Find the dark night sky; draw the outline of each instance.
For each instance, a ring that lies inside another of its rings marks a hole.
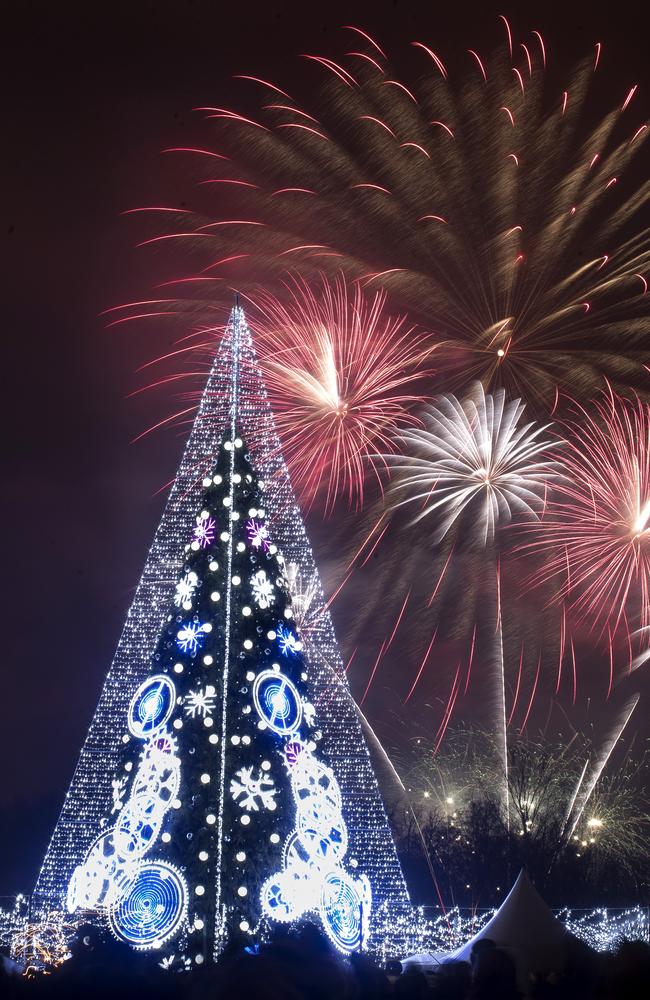
[[[168,434],[131,447],[129,440],[156,417],[153,404],[124,399],[135,383],[134,369],[159,348],[151,331],[106,332],[98,312],[112,304],[140,296],[155,276],[155,260],[131,249],[131,231],[118,214],[127,207],[152,203],[163,190],[158,150],[200,136],[200,122],[190,109],[203,103],[228,103],[233,96],[232,73],[246,72],[301,84],[297,52],[326,50],[341,23],[359,23],[394,45],[421,36],[443,52],[499,40],[496,14],[507,13],[520,28],[540,28],[552,50],[572,60],[602,39],[617,93],[648,82],[647,45],[650,13],[631,15],[631,8],[589,3],[426,4],[422,2],[221,4],[214,0],[53,3],[20,2],[3,11],[2,201],[4,386],[7,434],[2,491],[4,618],[0,751],[5,773],[0,794],[0,892],[29,890],[81,745],[162,505],[154,492],[173,475],[182,441]]]

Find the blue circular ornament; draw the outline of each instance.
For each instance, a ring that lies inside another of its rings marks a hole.
[[[356,881],[341,869],[334,869],[324,876],[321,888],[320,913],[325,931],[338,949],[345,953],[354,952],[360,948],[367,933],[370,914],[370,888],[366,878]]]
[[[111,928],[118,939],[125,941],[138,950],[144,950],[160,946],[180,929],[187,916],[188,896],[186,883],[178,871],[166,862],[152,861],[141,865],[109,912]]]
[[[278,734],[284,736],[289,736],[296,732],[300,726],[302,719],[302,703],[298,692],[295,686],[284,674],[271,670],[266,670],[259,674],[255,681],[253,689],[253,700],[258,714],[268,727]]]
[[[139,739],[145,739],[163,727],[170,717],[174,709],[176,698],[176,691],[173,683],[166,675],[154,675],[141,684],[135,693],[130,704],[128,714],[128,726],[131,733]]]

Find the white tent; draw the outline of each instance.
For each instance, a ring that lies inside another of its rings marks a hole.
[[[565,965],[567,946],[571,937],[535,889],[526,873],[522,870],[510,892],[498,910],[476,935],[452,953],[413,956],[404,962],[404,966],[415,966],[425,971],[433,972],[440,963],[446,961],[469,961],[473,946],[478,940],[486,938],[511,955],[516,964],[520,987],[525,989],[531,973],[562,971]]]
[[[474,937],[449,957],[459,961],[469,961],[472,948],[476,941],[485,938],[492,940],[499,947],[511,952],[516,959],[518,966],[522,963],[529,972],[562,970],[565,962],[566,948],[569,936],[561,922],[557,919],[534,887],[523,869],[510,892],[495,914]]]

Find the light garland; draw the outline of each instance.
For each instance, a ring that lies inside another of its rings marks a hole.
[[[383,932],[375,941],[377,957],[384,962],[421,953],[449,954],[459,948],[474,936],[496,913],[498,909],[474,910],[455,907],[442,913],[439,907],[413,907],[410,913],[396,912],[394,908],[383,904],[376,915],[376,920],[383,925]],[[613,950],[622,939],[650,941],[650,907],[634,906],[626,908],[565,909],[552,911],[564,925],[567,931],[598,951]]]
[[[483,927],[495,913],[496,909],[478,910],[452,908],[443,914],[438,907],[413,907],[409,913],[401,913],[383,903],[375,910],[374,921],[384,929],[377,936],[375,954],[378,960],[384,962],[423,952],[450,953],[460,947]],[[20,894],[15,897],[0,897],[0,946],[10,947],[12,958],[22,964],[58,964],[68,955],[68,943],[78,924],[58,910],[39,923],[29,923],[29,897]],[[553,911],[569,932],[599,952],[613,950],[622,939],[650,941],[650,907],[632,906],[624,908],[565,909]],[[304,910],[314,903],[308,897],[304,904]],[[308,891],[308,883],[303,882],[303,890]],[[285,850],[293,850],[289,843]]]

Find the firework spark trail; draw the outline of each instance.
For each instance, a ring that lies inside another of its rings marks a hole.
[[[563,604],[560,628],[560,644],[558,660],[557,680],[555,690],[556,696],[559,692],[562,678],[562,668],[565,650],[566,634],[566,610]]]
[[[468,666],[465,684],[464,693],[467,694],[469,686],[476,641],[477,626],[474,624],[468,660]]]
[[[637,619],[642,627],[650,624],[650,406],[638,400],[629,402],[611,392],[605,393],[588,408],[575,405],[575,415],[559,424],[565,443],[561,451],[563,474],[552,487],[544,513],[535,528],[525,527],[526,534],[531,529],[533,540],[520,546],[521,551],[540,552],[543,558],[540,568],[529,582],[534,585],[552,581],[555,585],[555,599],[563,602],[578,621],[585,621],[602,636],[607,632],[611,638],[621,626],[629,634],[625,618]]]
[[[507,721],[508,727],[511,723],[515,713],[518,700],[521,682],[524,656],[524,645],[522,641],[519,663],[516,686],[514,697],[510,712]]]
[[[403,703],[405,705],[409,702],[416,688],[427,662],[436,638],[437,628],[434,628],[431,638],[413,683],[406,696]]]
[[[437,753],[442,743],[446,731],[452,716],[453,711],[460,687],[459,685],[460,667],[460,663],[456,670],[447,706],[435,738],[434,755]]]
[[[608,762],[615,747],[623,733],[640,699],[640,694],[635,694],[627,700],[620,713],[619,718],[609,734],[594,761],[588,763],[592,766],[585,768],[576,789],[570,814],[568,834],[569,839],[573,834],[588,802]]]
[[[378,655],[360,702],[363,705],[372,685],[378,668],[381,661],[388,651],[394,639],[405,612],[410,595],[410,589],[405,598],[389,637],[383,641]]]
[[[524,719],[520,728],[520,735],[525,730],[535,697],[539,680],[541,661],[541,654],[540,652],[538,659],[535,676],[530,698],[524,718]]]

